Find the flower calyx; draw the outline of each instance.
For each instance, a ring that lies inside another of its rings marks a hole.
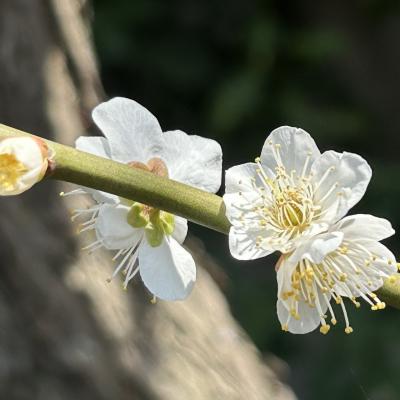
[[[160,246],[165,235],[170,235],[173,233],[175,226],[175,222],[174,215],[136,202],[134,202],[129,211],[127,217],[127,221],[133,228],[143,228],[145,231],[146,238],[151,247],[156,247]]]

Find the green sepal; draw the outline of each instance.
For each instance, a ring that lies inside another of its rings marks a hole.
[[[149,223],[145,229],[145,232],[148,243],[153,247],[157,247],[160,246],[164,237],[164,233],[161,227],[153,224],[154,223]]]
[[[143,214],[144,205],[143,205],[139,203],[134,203],[130,209],[127,216],[127,221],[132,227],[137,228],[144,228],[149,222],[149,220],[147,216]]]
[[[173,232],[175,228],[175,220],[174,215],[169,213],[165,212],[162,211],[160,214],[160,221],[162,225],[163,230],[166,235],[171,235]]]

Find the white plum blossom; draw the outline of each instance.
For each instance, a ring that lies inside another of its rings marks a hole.
[[[38,138],[31,136],[17,136],[4,138],[0,140],[0,196],[6,196],[17,195],[29,189],[35,184],[41,180],[45,174],[48,167],[48,148],[45,142]]]
[[[190,292],[196,279],[196,270],[193,258],[181,245],[187,234],[187,220],[163,211],[111,194],[87,188],[83,188],[70,193],[90,193],[98,204],[88,209],[76,210],[74,217],[87,216],[87,220],[82,225],[81,231],[94,229],[97,240],[86,248],[92,251],[101,247],[116,251],[114,259],[118,261],[112,279],[121,271],[125,276],[123,287],[139,272],[144,284],[154,296],[166,300],[178,300],[186,298]],[[216,192],[220,187],[222,168],[222,154],[221,147],[216,141],[193,135],[189,135],[179,130],[163,132],[157,120],[149,111],[133,100],[122,98],[114,98],[95,107],[92,115],[95,122],[106,137],[79,137],[75,146],[80,150],[127,164],[134,168],[141,168],[160,176],[166,177],[211,192]]]
[[[325,231],[347,213],[363,196],[371,177],[371,169],[365,160],[356,154],[327,151],[321,155],[312,137],[302,129],[284,126],[274,130],[265,141],[260,157],[256,158],[256,162],[234,166],[226,171],[226,192],[224,200],[227,209],[226,214],[232,225],[229,236],[229,244],[232,255],[236,258],[244,260],[259,258],[277,251],[287,253],[294,250],[299,241]]]
[[[278,295],[277,307],[278,315],[283,330],[295,333],[307,333],[315,329],[320,325],[320,332],[326,334],[330,328],[329,320],[334,326],[337,322],[334,311],[330,303],[332,298],[339,307],[344,317],[346,334],[352,332],[343,298],[348,298],[358,309],[360,302],[356,299],[360,298],[370,305],[372,310],[385,309],[385,305],[374,292],[383,285],[383,280],[389,277],[397,271],[397,266],[395,257],[380,241],[394,234],[391,224],[387,220],[368,215],[354,215],[344,218],[329,228],[328,232],[319,234],[301,244],[292,254],[282,255],[277,265]]]
[[[343,310],[347,334],[352,332],[342,297],[348,297],[358,307],[360,303],[355,298],[362,297],[374,310],[384,308],[384,304],[373,292],[383,285],[383,280],[397,270],[395,257],[379,241],[394,233],[388,221],[367,215],[358,215],[342,219],[347,213],[363,196],[371,177],[371,169],[365,160],[356,154],[327,151],[321,154],[311,136],[302,129],[284,126],[273,131],[266,140],[260,156],[254,162],[231,167],[226,173],[226,192],[224,196],[227,217],[232,224],[229,235],[229,245],[232,256],[241,260],[258,259],[279,250],[283,254],[277,263],[278,293],[278,314],[283,330],[295,333],[305,333],[313,330],[321,323],[321,333],[327,333],[330,326],[327,322],[327,309],[331,315],[331,323],[335,324],[336,320],[330,302],[333,297]]]

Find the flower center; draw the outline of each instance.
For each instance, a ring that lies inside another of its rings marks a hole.
[[[175,220],[174,215],[166,212],[137,202],[133,202],[125,199],[120,199],[123,203],[131,205],[130,209],[127,216],[127,221],[133,228],[144,228],[146,237],[149,244],[153,247],[160,246],[165,235],[170,235],[173,233],[175,226]],[[158,158],[152,158],[146,164],[135,161],[128,163],[129,166],[145,170],[159,176],[168,177],[168,169],[164,162]]]
[[[259,157],[255,160],[257,164],[257,174],[263,185],[257,188],[262,194],[264,205],[261,209],[261,224],[272,226],[275,230],[287,232],[289,229],[289,237],[302,232],[318,217],[320,207],[315,205],[313,200],[314,194],[314,188],[309,174],[306,175],[311,154],[307,157],[301,174],[294,170],[288,173],[280,158],[278,145],[274,145],[274,153],[277,164],[274,177],[270,178],[264,170],[262,166]],[[266,190],[271,194],[268,196],[264,194]]]
[[[274,203],[269,208],[269,212],[276,216],[276,220],[279,224],[281,226],[285,228],[291,228],[296,227],[300,228],[305,227],[309,223],[308,219],[309,211],[305,205],[306,196],[302,193],[301,189],[295,188],[290,186],[282,189],[279,183],[274,182],[272,192],[274,199]]]
[[[7,191],[11,191],[15,190],[17,181],[23,174],[27,172],[27,169],[24,164],[17,160],[13,154],[0,154],[0,186],[2,190]]]

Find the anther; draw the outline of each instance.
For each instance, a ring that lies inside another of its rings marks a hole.
[[[330,325],[328,324],[324,324],[326,325],[322,325],[320,328],[320,333],[324,334],[325,335],[329,332],[330,328]]]

